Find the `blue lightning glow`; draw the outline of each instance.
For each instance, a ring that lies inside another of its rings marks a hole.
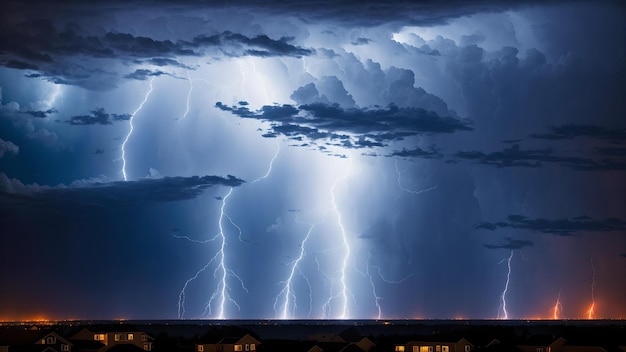
[[[193,83],[189,76],[189,74],[187,71],[187,80],[189,83],[189,88],[186,100],[186,109],[184,113],[180,118],[180,119],[184,119],[188,114],[190,110],[190,100],[193,90]]]
[[[300,244],[300,250],[298,258],[291,263],[291,268],[287,279],[281,282],[284,285],[282,289],[275,298],[274,306],[274,310],[277,311],[278,301],[281,296],[285,296],[283,302],[280,306],[281,310],[280,319],[290,319],[294,318],[296,309],[297,309],[296,296],[294,292],[293,283],[296,271],[297,269],[311,287],[308,279],[304,276],[300,270],[299,265],[305,256],[306,252],[306,244],[308,241],[315,226],[314,224],[310,225],[305,237]],[[290,309],[291,305],[291,315],[289,315]],[[293,303],[289,304],[291,299]],[[311,306],[309,313],[310,315]]]
[[[220,241],[220,249],[210,261],[209,263],[217,260],[218,264],[214,272],[214,277],[219,276],[219,283],[205,306],[205,314],[212,315],[212,307],[214,300],[218,301],[217,305],[218,313],[216,318],[221,320],[225,318],[225,311],[227,302],[231,303],[240,309],[239,304],[229,295],[230,288],[228,284],[228,276],[236,278],[239,282],[244,290],[248,292],[242,280],[233,270],[229,269],[226,263],[226,253],[227,239],[224,227],[224,218],[228,217],[225,213],[226,202],[233,192],[233,188],[230,188],[228,194],[222,198],[222,204],[220,208],[220,214],[218,224],[219,229],[218,238]]]
[[[267,178],[271,174],[275,160],[276,160],[280,151],[280,144],[277,144],[277,148],[275,153],[270,162],[269,165],[267,172],[262,176],[250,182],[250,184],[253,184],[258,182],[262,180]]]
[[[395,159],[395,168],[397,175],[397,179],[398,187],[402,190],[409,193],[417,195],[426,192],[434,190],[438,188],[438,185],[433,186],[422,190],[413,190],[403,187],[401,181],[401,177],[402,173],[406,172],[406,169],[405,169],[401,171],[398,166],[398,159]]]
[[[343,196],[345,196],[347,189],[346,180],[352,165],[352,159],[350,158],[350,163],[344,174],[335,181],[330,191],[332,210],[336,217],[341,236],[341,247],[344,251],[339,272],[340,272],[340,286],[338,295],[331,294],[324,306],[324,311],[330,313],[329,307],[332,300],[336,298],[340,298],[341,303],[341,313],[339,316],[340,319],[346,319],[349,317],[348,298],[351,293],[349,290],[347,282],[347,268],[349,259],[351,255],[351,249],[346,231],[342,220],[342,216],[337,204],[337,189],[340,183],[342,183],[344,188]]]
[[[514,251],[511,249],[511,253],[508,259],[503,259],[500,263],[506,261],[508,269],[506,281],[504,289],[500,297],[500,305],[497,318],[500,319],[508,319],[508,314],[506,304],[506,297],[510,281],[511,271],[511,261],[513,257]]]
[[[129,121],[130,128],[128,133],[125,138],[121,148],[122,152],[121,158],[123,163],[122,168],[123,180],[126,181],[128,180],[126,170],[126,163],[127,165],[125,147],[131,136],[133,132],[134,128],[134,119],[138,112],[142,109],[144,105],[147,101],[153,89],[153,84],[154,76],[150,81],[149,85],[149,89],[145,95],[144,99],[136,110],[132,114]]]

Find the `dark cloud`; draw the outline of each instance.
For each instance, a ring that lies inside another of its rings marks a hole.
[[[399,151],[394,152],[386,156],[392,157],[390,156],[405,157],[415,158],[438,159],[444,157],[435,147],[431,147],[430,150],[426,150],[419,148],[412,149],[406,150],[408,149],[403,149]]]
[[[386,142],[411,135],[449,133],[472,130],[469,122],[446,116],[440,116],[433,112],[418,108],[401,108],[392,104],[385,108],[343,108],[336,104],[313,103],[296,106],[287,104],[281,105],[264,106],[254,112],[245,105],[229,106],[219,102],[215,106],[221,110],[226,111],[243,118],[251,118],[272,123],[270,132],[265,135],[272,138],[279,134],[292,138],[315,140],[324,139],[342,139],[342,146],[356,148],[371,146],[384,146]],[[356,135],[356,141],[349,141],[348,134]]]
[[[554,140],[571,139],[579,137],[585,137],[603,140],[608,142],[621,144],[626,143],[626,128],[611,128],[603,126],[595,125],[566,124],[566,125],[550,127],[550,133],[540,134],[532,134],[532,138]]]
[[[115,114],[107,113],[104,108],[97,108],[99,109],[92,110],[90,115],[84,115],[72,116],[66,123],[73,125],[109,125],[116,121],[122,121],[129,120],[131,116],[130,114]]]
[[[44,111],[25,111],[25,113],[37,118],[45,118],[51,115],[51,114],[55,114],[59,111],[54,108],[52,108]]]
[[[62,186],[52,187],[33,185],[23,185],[18,180],[10,179],[0,172],[0,197],[9,203],[14,202],[22,203],[66,205],[82,205],[99,206],[133,204],[138,204],[146,202],[157,202],[180,201],[196,198],[202,194],[208,187],[217,186],[238,187],[245,181],[230,175],[226,177],[210,176],[148,178],[135,181],[98,182],[86,181],[76,182],[69,186]]]
[[[615,218],[610,218],[603,220],[595,220],[587,216],[581,216],[570,219],[563,219],[551,220],[539,218],[531,219],[522,215],[513,214],[508,216],[506,221],[493,223],[485,222],[476,226],[476,228],[494,231],[502,228],[519,229],[548,234],[552,234],[562,236],[570,236],[577,233],[598,232],[626,231],[626,221]]]
[[[626,160],[618,160],[610,158],[604,158],[598,159],[583,157],[572,157],[555,155],[553,149],[520,149],[519,144],[515,144],[510,147],[502,150],[490,153],[486,153],[479,151],[463,151],[457,152],[454,156],[461,159],[472,160],[479,164],[495,166],[500,168],[509,167],[541,167],[545,164],[553,164],[571,168],[580,171],[615,171],[626,170]],[[610,150],[607,152],[620,152]]]
[[[227,31],[219,34],[196,36],[189,45],[195,47],[206,47],[217,46],[222,47],[229,55],[236,56],[257,56],[262,57],[285,56],[300,57],[314,54],[314,49],[308,49],[292,45],[289,42],[295,38],[283,37],[277,40],[271,38],[263,34],[251,37]],[[237,51],[233,50],[237,46],[243,46],[245,49],[241,52],[237,53]]]
[[[191,69],[192,68],[188,66],[181,63],[176,60],[168,58],[154,58],[147,60],[147,64],[148,63],[152,65],[163,67],[166,66],[171,66],[183,68],[187,69]]]
[[[168,74],[164,72],[159,70],[153,71],[146,69],[137,69],[132,73],[125,75],[124,78],[140,80],[146,80],[150,77],[155,77],[163,75],[167,75]]]
[[[496,244],[484,244],[484,247],[490,249],[508,249],[512,250],[517,249],[521,249],[525,247],[528,247],[533,246],[533,242],[526,240],[518,240],[507,237],[504,238],[504,243]]]
[[[19,147],[13,143],[14,142],[4,140],[0,138],[0,158],[2,157],[6,154],[18,154],[19,152]]]

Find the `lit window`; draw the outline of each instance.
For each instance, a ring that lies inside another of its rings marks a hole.
[[[403,346],[395,346],[395,351],[398,352],[403,352],[405,351],[405,347]]]
[[[412,348],[412,352],[419,352],[419,346],[413,346]]]
[[[134,339],[134,334],[130,333],[129,335],[128,333],[128,340],[131,341]]]
[[[470,352],[471,348],[470,345],[465,345],[464,347],[464,351],[466,352]]]
[[[256,344],[250,344],[250,351],[255,351],[256,350],[255,345]]]
[[[245,344],[244,349],[246,351],[250,351],[249,346],[250,348],[249,344]]]
[[[242,350],[242,345],[235,345],[234,347],[234,351],[242,351],[243,349]]]
[[[62,344],[61,347],[61,351],[69,351],[69,345],[66,344]]]
[[[114,336],[114,340],[116,341],[120,341],[121,335],[122,334],[115,334]]]
[[[143,334],[142,333],[141,339],[144,343],[145,342],[149,339],[147,339],[147,335]]]
[[[104,341],[104,334],[94,334],[94,340],[99,341]]]
[[[540,347],[538,347],[537,349],[536,347],[536,352],[544,352],[544,349]]]
[[[145,343],[144,345],[143,343],[143,347],[144,351],[150,351],[150,348],[149,344]]]
[[[449,352],[449,346],[444,346],[446,345],[442,346],[442,352]]]
[[[47,337],[46,340],[46,344],[55,344],[55,338],[51,336],[49,337]]]
[[[436,345],[435,350],[437,352],[441,352],[441,345]]]
[[[420,352],[432,352],[433,350],[432,346],[421,346],[420,348]]]
[[[204,352],[204,346],[202,345],[198,345],[197,351],[200,352]]]

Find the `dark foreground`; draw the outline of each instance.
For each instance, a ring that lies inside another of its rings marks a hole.
[[[288,351],[325,352],[338,351],[351,352],[401,351],[412,352],[505,351],[557,352],[564,351],[614,351],[626,352],[626,320],[560,320],[556,321],[498,320],[394,320],[387,321],[369,320],[296,320],[288,321],[266,320],[231,320],[223,321],[201,320],[157,321],[68,321],[44,323],[22,322],[0,323],[0,352],[17,351],[73,352],[138,351],[181,351],[192,352],[229,351]]]

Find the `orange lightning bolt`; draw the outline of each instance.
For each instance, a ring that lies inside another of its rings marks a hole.
[[[593,259],[591,258],[590,260],[590,264],[592,269],[592,273],[591,292],[591,298],[592,302],[588,310],[587,311],[587,318],[590,319],[595,319],[595,314],[594,310],[595,306],[595,273],[596,275],[595,268],[593,263]]]

